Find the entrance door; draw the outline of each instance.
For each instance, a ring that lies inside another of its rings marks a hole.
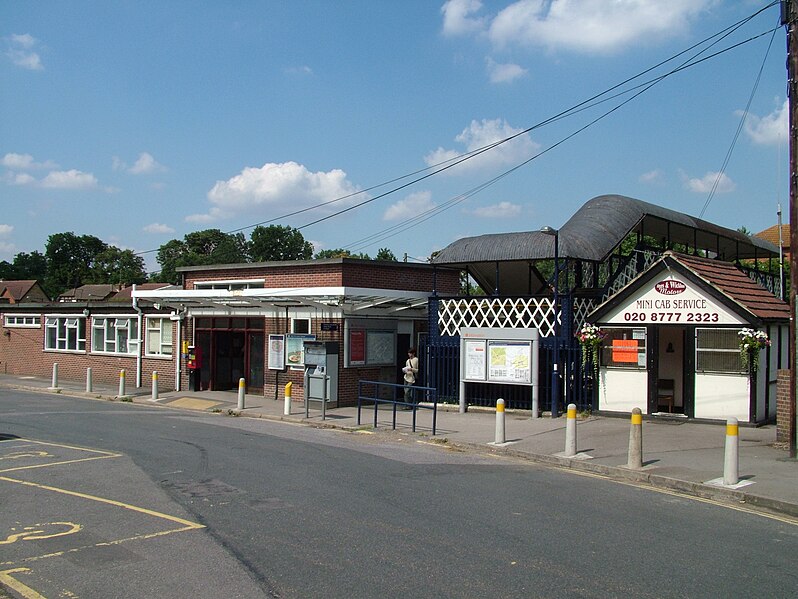
[[[245,376],[245,333],[241,331],[214,331],[215,353],[214,390],[221,390],[238,389],[239,379]]]
[[[688,396],[685,392],[686,388],[685,371],[685,358],[687,354],[685,344],[685,328],[677,326],[659,326],[658,331],[658,340],[657,349],[658,353],[657,374],[655,389],[656,395],[652,404],[656,403],[656,411],[663,413],[672,413],[685,414]]]
[[[249,365],[249,375],[246,380],[248,388],[259,393],[263,393],[265,356],[264,355],[264,333],[248,333],[249,347],[248,357]]]

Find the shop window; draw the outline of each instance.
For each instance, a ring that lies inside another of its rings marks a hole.
[[[608,328],[602,327],[601,329],[605,335],[601,348],[601,365],[614,368],[641,369],[646,369],[646,331],[642,328],[621,327],[615,328]]]
[[[696,328],[696,371],[717,373],[742,374],[746,372],[740,358],[740,345],[739,329]]]
[[[41,317],[37,315],[5,315],[4,320],[4,326],[10,328],[39,328],[41,325]]]
[[[304,318],[293,318],[291,321],[291,332],[295,334],[311,334],[311,323],[310,319]]]
[[[167,318],[148,318],[146,322],[147,333],[146,338],[145,353],[150,356],[171,356],[173,351],[172,347],[173,333],[173,322]]]
[[[136,317],[92,317],[92,353],[136,354],[138,341],[138,323]]]
[[[45,349],[57,351],[85,351],[86,343],[86,325],[85,318],[81,317],[63,317],[47,316],[45,322]]]

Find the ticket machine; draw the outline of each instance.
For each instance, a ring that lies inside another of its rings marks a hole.
[[[326,400],[326,408],[333,408],[338,406],[339,343],[327,341],[304,341],[304,390],[306,403],[315,403],[319,405],[321,401]]]
[[[200,390],[200,381],[202,365],[202,348],[198,346],[190,346],[187,347],[186,363],[189,379],[189,390],[195,392]]]

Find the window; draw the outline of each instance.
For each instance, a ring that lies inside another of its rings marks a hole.
[[[696,328],[696,372],[707,372],[737,374],[744,374],[746,371],[741,361],[739,345],[740,341],[739,329]]]
[[[297,334],[311,334],[311,323],[310,319],[302,318],[293,318],[291,322],[291,332]]]
[[[172,356],[172,340],[173,322],[167,318],[148,318],[146,322],[146,342],[145,351],[147,355],[162,356]]]
[[[214,281],[196,282],[194,284],[194,289],[201,290],[227,290],[231,291],[249,289],[264,289],[264,279],[257,279],[255,280]]]
[[[92,352],[101,353],[135,354],[137,350],[138,338],[138,323],[136,317],[94,317],[92,321]]]
[[[41,325],[41,317],[38,315],[5,315],[4,320],[4,326],[7,327],[30,328],[39,328]]]
[[[646,330],[642,328],[608,328],[602,327],[601,330],[606,334],[601,347],[601,365],[615,368],[646,369]]]
[[[45,322],[45,349],[50,350],[73,351],[85,351],[86,343],[86,325],[85,318],[81,317],[69,317],[47,316]]]

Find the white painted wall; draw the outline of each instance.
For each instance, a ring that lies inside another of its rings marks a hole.
[[[722,374],[695,373],[695,418],[717,419],[724,420],[730,417],[735,417],[741,422],[749,422],[749,379],[745,376]]]
[[[636,407],[647,413],[648,379],[648,374],[645,370],[617,369],[601,367],[599,374],[599,410],[606,411],[629,413]]]

